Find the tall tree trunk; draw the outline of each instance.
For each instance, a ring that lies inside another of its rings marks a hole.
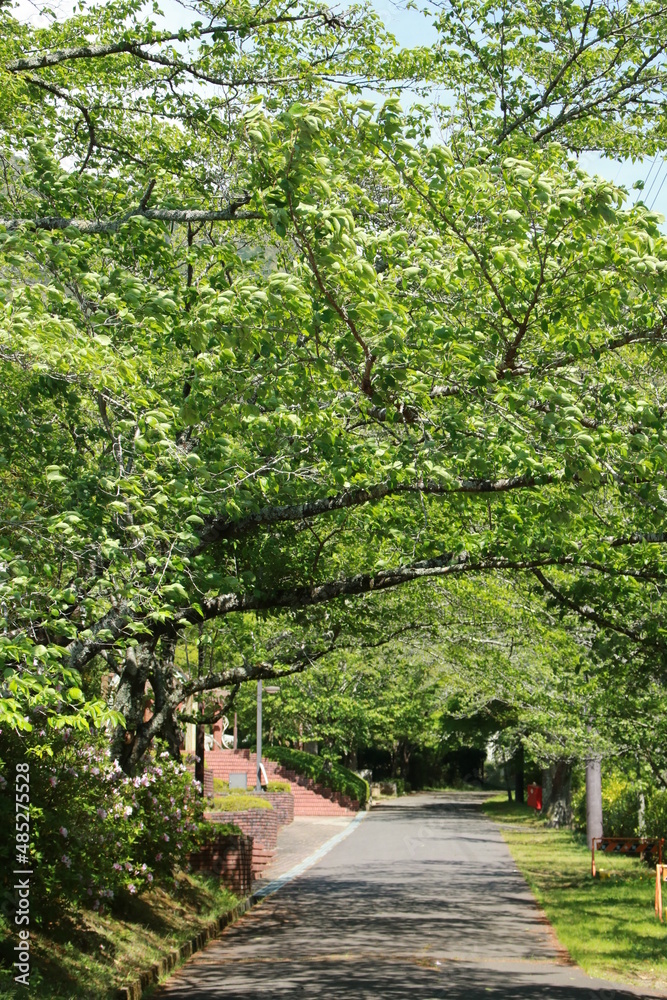
[[[195,780],[201,783],[201,791],[202,797],[205,793],[204,790],[205,768],[205,726],[199,723],[196,728],[195,774]]]
[[[511,776],[510,766],[509,761],[504,764],[504,771],[506,787],[508,801],[512,803]]]
[[[590,849],[594,839],[602,837],[603,833],[602,795],[601,780],[601,761],[599,757],[592,757],[586,759],[586,824],[587,842]]]
[[[131,763],[137,735],[144,726],[145,690],[150,670],[151,650],[147,645],[127,648],[124,666],[114,698],[114,708],[123,714],[126,726],[117,726],[112,738],[112,753],[124,771],[129,774],[134,770]]]
[[[548,826],[557,828],[570,826],[572,821],[571,792],[572,767],[569,761],[560,760],[553,763],[544,774],[543,781],[543,813],[546,817]]]
[[[402,750],[402,766],[401,770],[403,779],[407,781],[408,772],[411,756],[411,749],[408,743],[404,742]]]
[[[515,778],[515,802],[523,804],[525,800],[524,792],[525,778],[524,780],[525,762],[525,756],[523,744],[520,742],[514,758]]]
[[[173,759],[180,759],[180,750],[182,735],[177,718],[177,706],[170,703],[176,682],[174,661],[175,643],[163,641],[158,652],[148,646],[138,646],[127,650],[125,665],[115,697],[114,707],[124,715],[126,727],[117,727],[112,740],[112,752],[124,771],[132,776],[137,771],[145,754],[156,737],[165,739]],[[146,704],[146,690],[148,682],[153,692],[153,712],[150,718],[144,719]]]
[[[177,718],[177,706],[171,705],[170,700],[173,695],[176,684],[175,669],[175,656],[176,642],[172,640],[163,640],[160,649],[160,655],[153,657],[151,674],[149,679],[154,693],[154,715],[162,714],[164,718],[160,726],[159,737],[165,740],[170,754],[174,760],[180,760],[184,735]]]

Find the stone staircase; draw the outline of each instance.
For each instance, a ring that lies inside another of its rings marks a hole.
[[[294,816],[327,816],[349,817],[355,815],[359,808],[357,802],[324,786],[317,784],[310,778],[300,775],[284,766],[262,757],[269,781],[288,781],[291,786],[291,792],[294,798]],[[246,771],[249,789],[254,789],[256,782],[257,755],[247,750],[222,750],[216,747],[205,754],[205,763],[215,777],[228,782],[230,771],[235,773]]]

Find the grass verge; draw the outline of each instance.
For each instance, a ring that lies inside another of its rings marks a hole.
[[[33,1000],[112,1000],[118,988],[129,983],[156,961],[193,937],[214,918],[227,912],[238,903],[238,899],[215,878],[181,874],[169,888],[155,888],[128,902],[122,913],[97,914],[92,911],[84,911],[76,915],[63,916],[49,928],[31,928],[30,948],[32,957],[29,990],[14,982],[10,968],[15,940],[13,928],[0,919],[0,1000],[29,997]]]
[[[548,829],[534,810],[524,806],[508,803],[506,797],[485,802],[483,808],[488,816],[500,824],[502,834],[520,871],[524,876],[555,931],[560,942],[579,966],[591,976],[667,992],[667,925],[659,923],[654,913],[655,873],[638,860],[621,857],[600,857],[598,867],[603,877],[594,879],[590,875],[590,853],[582,835],[569,831]]]

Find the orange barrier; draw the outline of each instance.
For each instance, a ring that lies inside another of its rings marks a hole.
[[[656,916],[659,918],[660,922],[663,922],[662,881],[667,881],[667,865],[657,864],[656,869],[655,907]]]
[[[638,856],[657,853],[658,864],[662,867],[664,839],[630,838],[617,838],[604,837],[592,839],[592,848],[591,873],[594,878],[596,874],[596,864],[595,859],[596,847],[599,852],[621,854],[632,856]]]

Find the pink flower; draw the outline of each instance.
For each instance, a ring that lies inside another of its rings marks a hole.
[[[122,871],[122,865],[116,862],[113,866],[114,870],[120,871],[121,869]]]
[[[167,842],[170,840],[169,835],[166,833],[163,834],[163,839]]]
[[[67,867],[71,867],[71,860],[68,856],[64,854],[61,858],[61,862]]]
[[[60,834],[67,839],[68,835],[68,829],[63,826],[61,826],[59,830]]]
[[[135,888],[134,884],[129,884],[128,886],[128,890],[131,894],[135,894],[137,891],[136,886]]]
[[[152,873],[148,873],[146,877],[149,883],[153,881],[153,877]]]
[[[97,809],[97,814],[99,818],[103,820],[106,819],[107,813],[105,809],[101,807]]]
[[[155,855],[155,859],[157,863],[158,862],[162,859],[162,853],[160,852]]]
[[[51,787],[55,788],[58,782],[56,777],[52,775],[49,779],[49,784],[50,782]]]

